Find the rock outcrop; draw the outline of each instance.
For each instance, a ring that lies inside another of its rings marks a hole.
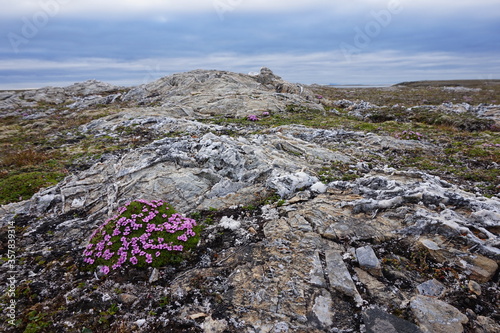
[[[284,81],[267,68],[263,68],[260,74],[252,76],[227,72],[199,70],[170,76],[148,84],[133,88],[122,97],[123,101],[138,105],[156,105],[178,111],[182,115],[188,117],[213,116],[217,115],[238,117],[265,112],[275,112],[285,110],[288,105],[294,104],[314,108],[323,108],[314,98],[312,92],[300,85],[294,85]]]
[[[16,317],[21,328],[31,324],[50,331],[105,331],[154,332],[489,332],[500,331],[498,268],[500,257],[500,199],[473,194],[428,173],[370,166],[353,158],[352,150],[368,150],[374,154],[403,145],[417,145],[424,148],[429,144],[358,132],[290,125],[254,131],[245,127],[216,125],[202,122],[198,119],[220,115],[240,117],[261,112],[283,112],[289,104],[322,109],[309,90],[283,81],[264,68],[258,76],[252,76],[216,71],[198,71],[175,75],[125,91],[95,82],[90,90],[87,83],[60,89],[56,98],[62,101],[78,94],[82,96],[74,107],[82,107],[89,94],[108,95],[126,105],[121,112],[86,123],[80,129],[89,136],[115,135],[116,127],[136,127],[172,135],[134,149],[104,156],[89,168],[72,174],[56,185],[41,191],[28,201],[2,206],[0,216],[2,243],[9,238],[8,225],[16,227],[16,273],[8,273],[8,261],[3,266],[3,278],[16,274]],[[132,269],[107,276],[84,270],[82,252],[92,231],[126,202],[137,198],[166,200],[181,212],[210,218],[194,257],[179,266],[140,271]],[[334,163],[347,164],[356,174],[355,179],[320,182],[319,171]],[[5,332],[17,331],[4,319],[0,325]],[[15,94],[2,102],[14,103]]]
[[[96,80],[90,80],[80,83],[76,83],[70,86],[64,88],[56,87],[47,87],[39,89],[18,92],[10,91],[0,93],[0,110],[14,110],[18,108],[31,107],[37,107],[40,102],[44,103],[48,106],[55,106],[64,104],[82,108],[89,107],[101,104],[109,104],[118,100],[121,95],[120,91],[126,90],[125,88],[116,86]]]
[[[155,106],[168,111],[172,114],[185,117],[197,118],[209,116],[230,116],[237,117],[266,112],[284,111],[289,105],[297,105],[305,108],[324,109],[311,91],[303,85],[289,83],[274,75],[272,71],[266,68],[262,68],[261,72],[254,76],[214,70],[197,70],[185,73],[174,74],[150,83],[131,88],[119,87],[95,80],[91,80],[80,83],[76,83],[66,88],[50,87],[19,92],[7,91],[0,93],[0,110],[10,110],[15,114],[16,109],[21,108],[37,107],[41,101],[49,106],[66,105],[73,109],[82,109],[99,106],[115,105],[119,107],[130,106]]]

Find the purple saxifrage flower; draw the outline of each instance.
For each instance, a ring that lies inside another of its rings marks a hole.
[[[126,265],[135,265],[142,267],[149,265],[162,265],[169,262],[171,257],[167,252],[177,251],[181,252],[194,246],[198,242],[188,242],[190,238],[195,237],[196,233],[194,229],[197,225],[195,220],[176,213],[172,207],[160,200],[152,201],[136,200],[118,209],[119,214],[107,220],[93,232],[89,243],[83,253],[85,263],[99,267],[102,273],[108,274],[110,270],[117,270]]]

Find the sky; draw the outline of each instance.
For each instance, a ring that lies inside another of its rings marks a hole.
[[[49,86],[64,86],[90,79],[95,79],[122,86],[133,86],[151,82],[164,76],[196,69],[216,69],[241,73],[258,72],[261,67],[267,67],[287,81],[308,84],[357,84],[374,85],[393,84],[405,81],[461,79],[500,79],[500,0],[278,0],[0,0],[0,89],[22,89]]]

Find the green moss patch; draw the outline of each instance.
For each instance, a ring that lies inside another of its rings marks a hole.
[[[10,175],[0,179],[0,204],[4,204],[28,199],[41,189],[41,188],[51,186],[56,184],[64,178],[65,174],[57,172],[28,172],[26,173]]]

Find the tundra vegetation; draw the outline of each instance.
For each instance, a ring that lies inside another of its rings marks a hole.
[[[200,71],[159,79],[146,89],[109,87],[99,82],[87,83],[102,90],[89,97],[83,92],[51,102],[25,92],[0,92],[0,103],[17,93],[19,107],[0,109],[0,239],[4,245],[15,234],[17,276],[11,292],[0,295],[2,306],[15,298],[16,306],[14,325],[0,323],[7,332],[193,332],[278,331],[343,332],[375,329],[373,320],[418,332],[416,324],[430,332],[492,332],[499,328],[498,245],[500,198],[500,80],[409,82],[382,88],[344,88],[314,85],[298,89],[264,70],[256,77],[217,71]],[[261,98],[267,107],[238,112],[245,106]],[[4,268],[10,264],[6,245],[0,249]],[[193,99],[211,107],[207,112],[193,106]],[[229,98],[244,106],[230,113]],[[197,90],[210,80],[209,89],[219,89],[216,93]],[[245,84],[252,89],[249,96],[239,90]],[[441,320],[424,317],[427,311]],[[116,187],[105,182],[121,181]],[[438,325],[452,321],[456,326]]]

